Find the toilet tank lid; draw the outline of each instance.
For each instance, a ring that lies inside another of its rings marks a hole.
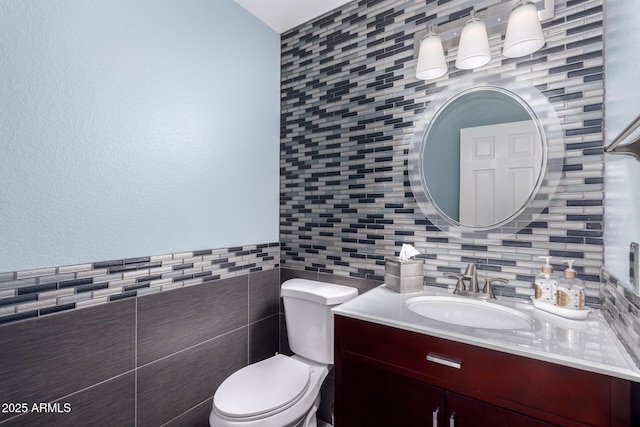
[[[337,305],[349,300],[358,295],[357,289],[352,287],[304,279],[294,279],[290,279],[284,282],[281,287],[281,297],[291,297],[310,301],[325,305]]]

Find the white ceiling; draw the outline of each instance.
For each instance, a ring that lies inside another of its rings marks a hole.
[[[279,33],[282,33],[321,15],[351,1],[352,0],[234,0],[239,4],[270,27]]]

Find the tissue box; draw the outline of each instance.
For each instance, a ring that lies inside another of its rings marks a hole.
[[[414,292],[423,290],[423,278],[424,274],[423,270],[424,260],[412,260],[401,262],[396,258],[385,258],[385,287],[398,292]]]

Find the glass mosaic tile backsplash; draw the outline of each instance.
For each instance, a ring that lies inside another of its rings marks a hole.
[[[279,242],[226,248],[199,250],[194,251],[106,261],[66,266],[0,273],[0,324],[36,317],[67,310],[103,304],[108,302],[206,283],[212,281],[263,270],[279,267],[280,251]]]
[[[477,263],[480,276],[507,278],[509,284],[495,287],[498,295],[528,298],[532,295],[531,285],[541,266],[539,256],[551,254],[556,271],[563,271],[562,259],[573,258],[579,277],[587,282],[587,304],[597,308],[600,302],[599,277],[603,259],[603,160],[602,137],[603,97],[603,5],[601,0],[556,0],[554,18],[543,25],[547,44],[539,51],[523,58],[509,59],[502,56],[502,33],[490,38],[492,61],[478,70],[458,71],[454,65],[457,49],[455,44],[445,52],[449,71],[443,77],[425,82],[415,78],[414,36],[432,24],[443,24],[467,15],[473,5],[480,10],[492,2],[446,1],[436,2],[379,0],[351,2],[281,36],[281,132],[280,237],[283,267],[362,278],[383,280],[384,257],[397,255],[403,242],[412,244],[424,255],[425,284],[453,289],[456,281],[444,276],[448,273],[460,274],[470,262]],[[515,235],[506,236],[490,232],[473,232],[462,239],[445,234],[427,220],[417,205],[407,175],[408,152],[413,135],[430,102],[453,85],[478,86],[486,75],[505,81],[528,82],[548,98],[560,121],[565,144],[562,175],[557,191],[547,209]]]

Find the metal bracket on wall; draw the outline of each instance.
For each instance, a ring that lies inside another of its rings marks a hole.
[[[635,242],[631,242],[630,246],[629,263],[629,274],[630,284],[632,288],[637,292],[635,293],[640,293],[639,284],[639,273],[638,269],[639,265],[639,256],[640,248],[639,244]]]
[[[621,154],[633,156],[636,160],[640,160],[640,135],[638,135],[628,144],[621,145],[621,143],[639,128],[640,128],[640,115],[635,120],[624,129],[609,145],[604,148],[604,153],[615,154]]]
[[[555,11],[555,0],[540,0],[539,3],[542,3],[542,10],[538,4],[538,13],[540,22],[544,22],[553,18]]]

